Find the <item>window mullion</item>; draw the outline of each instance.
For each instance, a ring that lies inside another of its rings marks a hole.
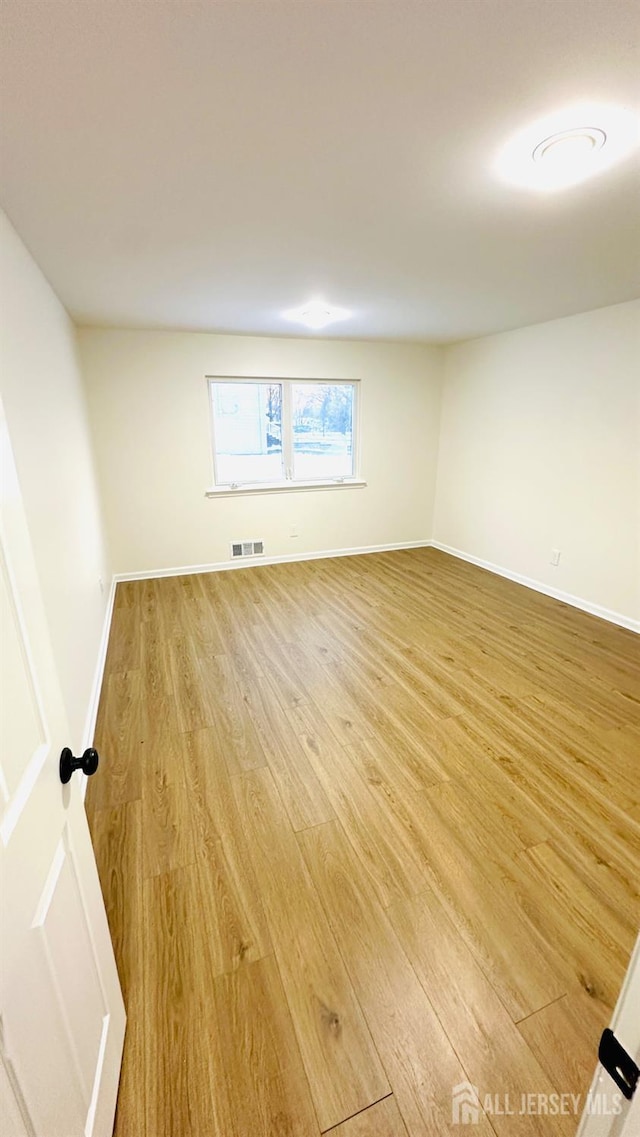
[[[285,478],[288,480],[293,480],[293,434],[292,411],[292,390],[291,383],[287,381],[282,381],[282,436],[283,452],[285,471]]]

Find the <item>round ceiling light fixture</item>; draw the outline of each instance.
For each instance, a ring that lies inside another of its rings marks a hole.
[[[322,300],[318,299],[309,302],[297,309],[289,309],[283,313],[284,318],[300,323],[313,330],[320,330],[332,323],[349,318],[352,314],[349,310],[330,305]]]
[[[596,127],[585,127],[579,129],[560,131],[543,140],[533,149],[532,156],[534,161],[573,162],[580,161],[591,156],[605,145],[607,137],[604,131]]]
[[[537,121],[514,136],[501,151],[496,162],[496,171],[502,179],[525,188],[545,192],[559,190],[579,183],[609,168],[629,155],[640,143],[640,120],[628,109],[607,105],[581,104],[564,110]],[[599,125],[579,126],[574,124],[587,122]]]

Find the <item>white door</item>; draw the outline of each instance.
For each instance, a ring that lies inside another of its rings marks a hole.
[[[577,1137],[637,1137],[640,1133],[640,1082],[631,1100],[626,1099],[605,1069],[598,1064],[583,1114]],[[611,1028],[619,1043],[640,1068],[640,939],[639,935],[611,1023]]]
[[[108,1137],[112,1132],[125,1026],[124,1007],[77,772],[65,787],[59,779],[59,755],[70,740],[4,413],[0,403],[0,620],[1,702],[0,799],[1,919],[0,991],[0,1131],[4,1137]]]

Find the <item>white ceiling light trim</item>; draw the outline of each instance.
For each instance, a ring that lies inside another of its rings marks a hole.
[[[627,157],[640,143],[640,119],[626,108],[609,105],[584,103],[574,105],[538,120],[515,135],[499,153],[495,166],[496,173],[504,180],[517,186],[542,192],[551,192],[575,185],[610,168]]]
[[[566,161],[566,155],[570,153],[578,157],[587,156],[602,148],[606,142],[606,133],[598,128],[584,127],[578,129],[559,132],[542,141],[534,150],[532,156],[534,161],[555,161],[558,156],[562,156],[561,160]]]
[[[320,299],[315,299],[295,309],[289,309],[283,313],[284,318],[304,325],[311,329],[320,330],[332,323],[350,318],[352,313],[347,309],[333,306]]]

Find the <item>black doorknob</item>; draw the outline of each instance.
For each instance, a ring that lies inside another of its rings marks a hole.
[[[68,783],[74,771],[78,769],[82,770],[87,776],[94,774],[98,768],[99,760],[98,752],[92,748],[86,749],[81,757],[74,757],[70,748],[66,747],[61,751],[59,767],[60,779],[63,784]]]

